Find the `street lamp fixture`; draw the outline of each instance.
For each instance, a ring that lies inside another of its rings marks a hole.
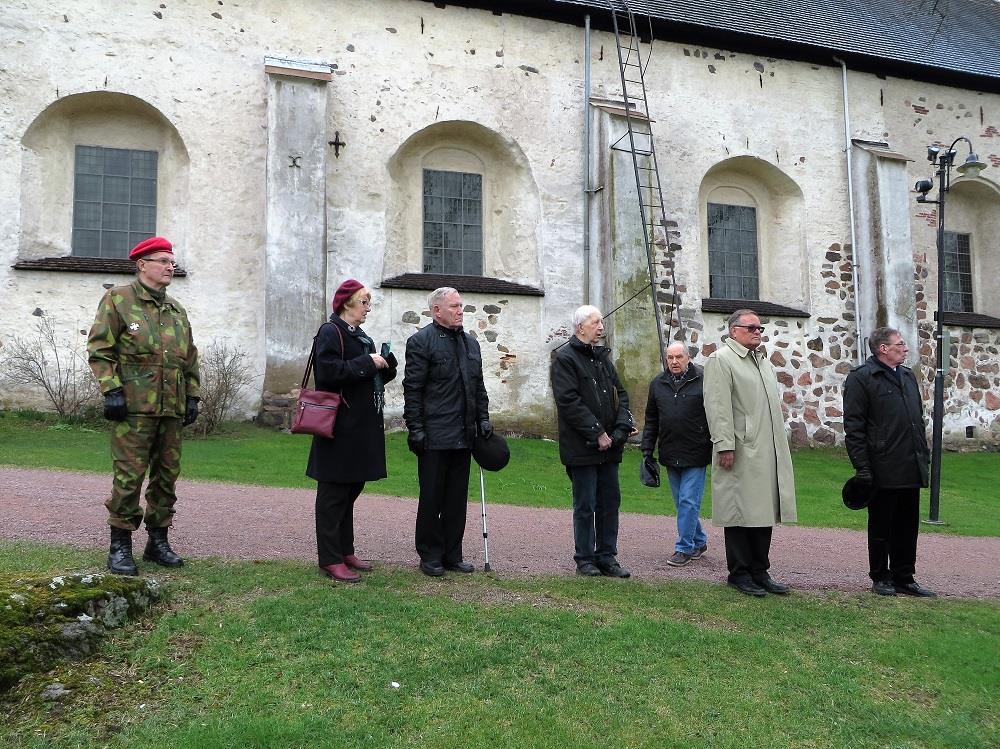
[[[935,342],[936,346],[936,368],[934,386],[932,425],[931,479],[929,517],[925,522],[932,524],[944,524],[939,518],[941,461],[944,406],[944,387],[945,359],[943,327],[945,288],[945,248],[944,236],[946,195],[951,189],[951,172],[957,152],[954,147],[962,140],[969,146],[969,154],[957,170],[962,177],[976,178],[986,166],[973,151],[971,140],[965,137],[958,137],[945,151],[938,145],[929,146],[927,152],[928,161],[937,169],[935,175],[938,179],[937,200],[931,200],[926,196],[935,187],[931,179],[920,179],[915,186],[917,203],[934,204],[938,205],[937,250],[937,305]]]

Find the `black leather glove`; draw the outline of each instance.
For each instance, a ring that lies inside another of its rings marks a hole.
[[[616,428],[610,436],[612,443],[612,447],[617,447],[625,444],[628,438],[629,432],[621,428]]]
[[[183,427],[194,423],[197,419],[199,414],[199,398],[189,396],[186,400],[186,406],[185,415],[182,422]]]
[[[389,352],[387,356],[383,356],[390,368],[394,369],[398,368],[398,362],[393,352]]]
[[[409,432],[407,440],[408,447],[412,453],[419,457],[426,451],[426,436],[423,432],[417,431]]]
[[[109,420],[117,422],[124,421],[127,416],[127,405],[122,388],[115,388],[104,394],[105,401],[104,408],[104,417]]]
[[[492,423],[487,419],[480,421],[478,426],[480,435],[487,440],[493,435],[494,429]]]
[[[856,470],[856,479],[869,484],[873,483],[873,477],[869,467],[864,467]]]

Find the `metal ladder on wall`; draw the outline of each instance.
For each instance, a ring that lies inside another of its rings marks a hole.
[[[669,236],[662,190],[653,138],[644,74],[649,58],[643,63],[635,14],[630,7],[628,0],[608,0],[613,22],[625,109],[627,132],[611,145],[611,149],[632,154],[650,283],[649,284],[658,336],[661,363],[666,342],[657,293],[658,287],[655,258],[656,249],[663,248],[666,254],[666,264],[669,270],[669,285],[671,294],[669,327],[673,329],[675,317],[679,331],[683,329],[679,311],[673,260],[673,254],[669,249]],[[657,236],[658,226],[662,235]],[[650,42],[652,37],[650,22]]]

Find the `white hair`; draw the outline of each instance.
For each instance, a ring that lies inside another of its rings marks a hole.
[[[440,303],[447,296],[458,293],[456,289],[451,287],[440,287],[431,292],[428,297],[428,310],[433,310],[434,306]]]
[[[601,311],[596,307],[591,305],[583,305],[575,310],[572,317],[573,329],[575,331],[577,327],[595,315],[600,316],[602,315]]]

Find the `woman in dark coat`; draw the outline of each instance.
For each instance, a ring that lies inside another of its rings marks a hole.
[[[366,482],[386,478],[383,411],[384,385],[396,377],[397,361],[391,353],[385,358],[376,352],[374,343],[360,327],[371,308],[371,292],[355,279],[347,279],[336,291],[332,304],[334,313],[317,335],[314,375],[316,389],[341,393],[342,399],[338,413],[333,438],[313,437],[306,474],[318,482],[315,512],[319,566],[324,573],[336,580],[355,583],[361,579],[354,570],[368,571],[372,565],[356,557],[354,543],[353,506]]]

